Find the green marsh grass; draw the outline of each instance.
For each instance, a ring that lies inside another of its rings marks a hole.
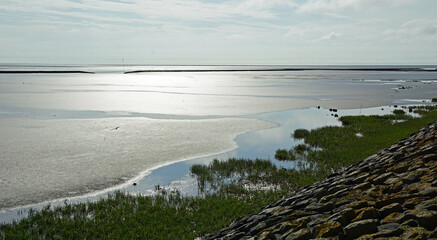
[[[39,211],[34,211],[26,218],[14,223],[0,225],[0,239],[193,239],[198,236],[221,229],[237,219],[259,210],[264,206],[292,194],[293,190],[316,182],[339,168],[353,164],[393,144],[415,132],[426,125],[437,120],[437,106],[423,106],[414,108],[414,112],[423,116],[417,119],[404,114],[396,114],[384,116],[341,116],[342,127],[326,127],[310,130],[296,130],[292,136],[304,140],[306,147],[304,158],[310,166],[299,171],[290,169],[278,168],[270,160],[231,159],[224,161],[214,161],[208,165],[195,165],[191,167],[191,174],[204,189],[198,196],[182,196],[179,192],[149,196],[134,196],[119,192],[111,194],[107,198],[94,202],[71,204],[53,208],[47,207]],[[302,145],[299,149],[304,150]],[[361,137],[356,136],[361,133]]]
[[[275,157],[278,160],[284,161],[287,160],[294,160],[297,158],[292,150],[281,149],[277,149],[279,150],[276,150]]]
[[[296,139],[302,139],[308,136],[309,134],[309,130],[305,129],[298,129],[294,131],[293,136]]]

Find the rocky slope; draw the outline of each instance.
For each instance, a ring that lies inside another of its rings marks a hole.
[[[365,160],[331,175],[322,181],[298,190],[290,197],[267,206],[260,212],[236,221],[222,231],[206,236],[202,239],[314,239],[320,238],[337,239],[422,239],[437,238],[437,121],[409,137],[390,147],[381,151]]]

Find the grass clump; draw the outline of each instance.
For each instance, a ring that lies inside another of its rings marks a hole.
[[[284,149],[278,149],[277,151],[276,149],[275,158],[278,160],[284,161],[289,160],[295,160],[296,158],[295,153],[294,155],[293,151]]]
[[[301,155],[305,153],[307,151],[311,150],[311,149],[308,145],[304,144],[299,144],[294,147],[294,151],[296,151],[296,153],[301,154]]]
[[[308,136],[309,134],[309,130],[305,129],[297,129],[294,131],[293,138],[296,139],[302,139]]]
[[[393,114],[398,115],[404,115],[405,113],[405,111],[400,109],[395,109],[393,112]]]
[[[292,169],[279,168],[270,161],[258,159],[254,160],[248,159],[240,159],[232,158],[225,161],[220,161],[216,159],[208,165],[201,165],[197,164],[192,166],[190,171],[192,176],[196,178],[201,192],[212,192],[227,195],[231,194],[236,195],[240,195],[235,191],[229,192],[229,189],[240,189],[241,192],[258,187],[265,189],[276,190],[280,189],[283,193],[313,181],[307,181],[318,173],[310,168],[299,171]]]
[[[437,102],[437,98],[432,98],[432,102]]]

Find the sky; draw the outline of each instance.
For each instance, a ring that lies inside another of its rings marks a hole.
[[[126,64],[302,64],[437,64],[437,0],[431,0],[104,0],[0,0],[0,63],[49,63],[96,64],[103,63],[122,64],[123,58]]]

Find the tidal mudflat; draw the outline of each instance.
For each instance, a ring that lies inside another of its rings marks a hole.
[[[262,129],[273,129],[279,124],[261,117],[249,117],[258,114],[319,106],[327,108],[352,109],[418,103],[437,96],[437,78],[433,72],[327,71],[271,72],[249,72],[149,73],[124,75],[120,72],[105,69],[92,75],[60,74],[16,74],[0,75],[1,166],[0,189],[2,193],[0,201],[3,210],[18,206],[59,198],[71,197],[104,189],[124,183],[146,171],[172,162],[225,152],[236,148],[239,134]],[[255,136],[250,139],[256,142],[274,142],[278,133],[272,133],[270,139],[258,140]],[[310,121],[291,116],[291,124],[299,125],[296,121]],[[255,153],[256,147],[245,151]]]

